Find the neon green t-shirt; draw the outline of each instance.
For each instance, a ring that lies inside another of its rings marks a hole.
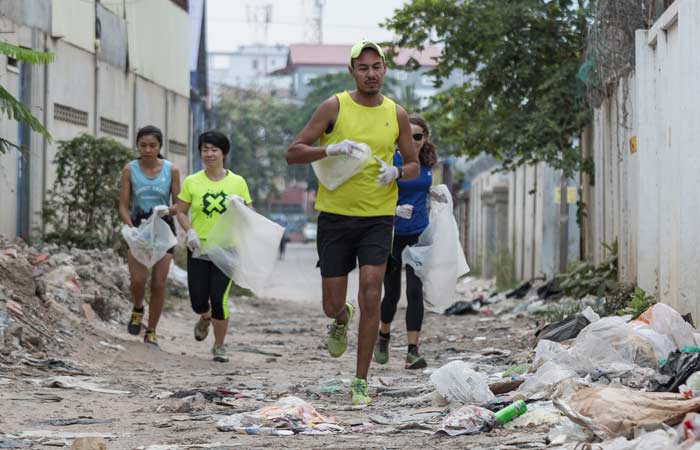
[[[190,204],[191,223],[201,242],[205,242],[209,231],[216,222],[222,213],[226,211],[226,196],[234,194],[240,196],[248,205],[252,202],[246,181],[241,176],[229,171],[223,179],[214,182],[208,178],[203,170],[185,177],[178,199]]]

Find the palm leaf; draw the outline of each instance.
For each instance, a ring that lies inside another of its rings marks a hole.
[[[44,64],[52,62],[55,56],[51,53],[41,52],[23,48],[4,42],[0,42],[0,54],[3,54],[23,62],[34,64]]]

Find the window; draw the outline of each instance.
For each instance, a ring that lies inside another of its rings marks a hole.
[[[9,56],[7,58],[7,70],[17,73],[19,73],[19,64],[18,60]]]
[[[88,126],[88,113],[84,111],[68,106],[56,103],[54,103],[54,119],[57,120],[67,122],[76,125],[86,127]]]
[[[128,139],[129,127],[127,124],[122,123],[102,117],[100,117],[100,131],[118,137]]]

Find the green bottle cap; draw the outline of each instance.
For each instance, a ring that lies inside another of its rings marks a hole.
[[[520,400],[502,409],[495,413],[495,418],[501,426],[502,425],[525,413],[527,409],[525,402]]]

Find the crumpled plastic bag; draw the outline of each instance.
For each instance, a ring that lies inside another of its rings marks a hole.
[[[670,337],[655,330],[651,326],[644,322],[637,320],[629,322],[629,326],[640,336],[649,342],[652,346],[657,359],[659,361],[667,359],[669,354],[677,349],[677,348],[674,342]]]
[[[141,223],[138,228],[129,227],[128,225],[123,225],[121,233],[127,243],[128,247],[135,259],[148,268],[150,268],[163,258],[169,249],[177,244],[177,239],[168,225],[163,219],[152,213],[150,217]]]
[[[639,316],[636,320],[640,321],[649,325],[655,331],[670,338],[678,349],[687,346],[693,346],[697,345],[694,337],[695,329],[687,322],[683,318],[681,314],[671,307],[663,303],[656,303]]]
[[[575,338],[583,329],[591,323],[584,315],[578,313],[569,316],[560,321],[548,324],[536,333],[536,343],[540,342],[540,340],[547,340],[557,342],[559,342]]]
[[[232,279],[238,285],[258,293],[264,288],[273,270],[278,257],[279,245],[284,233],[284,228],[251,209],[242,202],[233,200],[209,231],[206,242],[203,247],[201,253],[209,257],[220,270]]]
[[[609,439],[621,436],[630,436],[635,428],[651,426],[657,427],[660,422],[672,426],[678,424],[688,412],[700,410],[700,397],[687,400],[680,394],[652,392],[644,392],[616,385],[588,388],[577,391],[565,400],[555,400],[553,404],[573,421],[589,429],[601,439]]]
[[[314,407],[298,397],[288,396],[280,399],[272,405],[264,407],[253,412],[243,413],[225,417],[217,421],[217,429],[221,431],[228,431],[245,432],[246,427],[273,427],[290,429],[296,433],[306,430],[329,431],[342,431],[343,429],[335,418],[324,416],[317,412]]]
[[[526,379],[524,383],[519,386],[518,392],[530,395],[534,394],[543,393],[549,390],[564,380],[578,377],[577,372],[571,369],[552,361],[545,363],[538,369],[536,373]]]
[[[439,394],[449,402],[458,402],[464,404],[483,404],[494,399],[495,395],[491,391],[485,380],[476,372],[468,367],[464,361],[453,361],[446,364],[431,374],[430,380],[436,388]]]
[[[683,353],[679,351],[675,351],[669,355],[668,359],[664,365],[659,369],[659,373],[669,376],[667,383],[656,383],[652,389],[656,392],[676,392],[681,385],[686,382],[689,376],[700,370],[700,353]]]
[[[445,417],[436,433],[444,433],[450,436],[478,434],[478,433],[490,431],[496,425],[496,421],[493,413],[487,409],[472,405],[466,405],[455,410]]]
[[[533,371],[539,369],[542,365],[551,360],[560,353],[566,351],[566,347],[559,343],[544,339],[538,342],[535,351],[535,356],[531,368]]]
[[[453,213],[453,206],[452,197],[446,185],[442,184],[435,187],[438,192],[448,200],[444,203],[431,199],[429,219],[429,224],[419,237],[416,244],[405,248],[402,253],[402,259],[404,263],[412,267],[422,282],[424,299],[427,308],[437,312],[441,312],[453,303],[458,278],[468,273],[469,269],[459,238],[459,231]]]
[[[329,156],[313,162],[311,165],[321,185],[331,191],[335,189],[349,179],[360,172],[367,166],[370,161],[372,153],[370,147],[363,143],[358,143],[353,150],[353,154],[357,157],[352,157],[345,155]]]

